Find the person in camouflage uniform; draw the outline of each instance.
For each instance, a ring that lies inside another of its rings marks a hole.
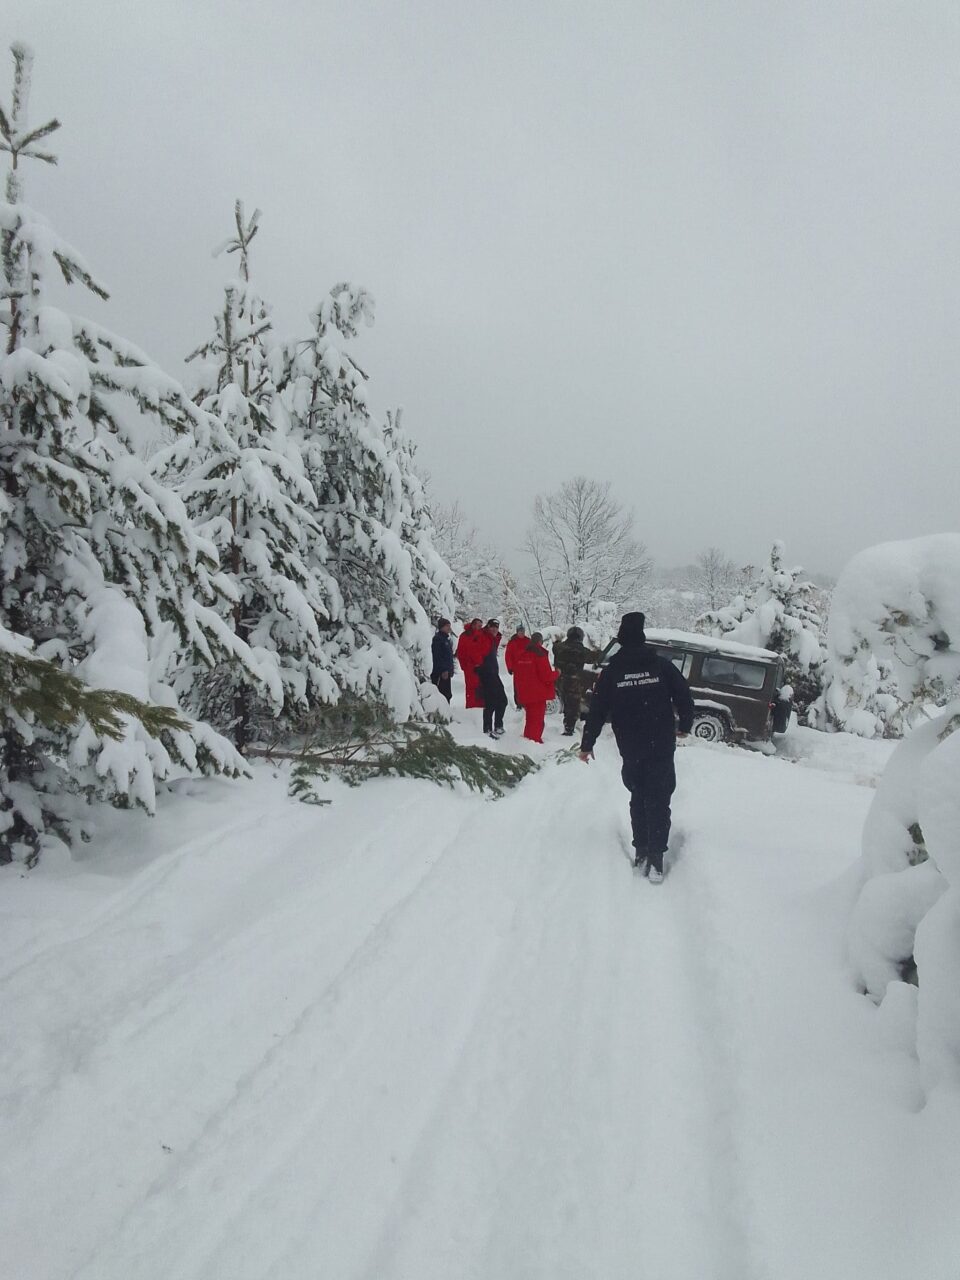
[[[593,679],[584,675],[584,665],[598,663],[601,652],[585,647],[584,634],[580,627],[574,625],[568,629],[566,638],[555,642],[553,650],[554,666],[560,674],[556,689],[563,708],[564,736],[572,736],[578,723],[582,699],[588,680]]]

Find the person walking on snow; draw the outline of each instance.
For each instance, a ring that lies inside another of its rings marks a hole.
[[[521,709],[523,705],[518,695],[516,678],[515,673],[516,663],[519,656],[527,647],[529,642],[526,634],[524,625],[518,623],[515,633],[507,643],[504,652],[504,663],[507,673],[514,677],[513,683],[514,689],[514,701],[517,708]]]
[[[580,714],[580,710],[584,689],[584,666],[588,663],[597,663],[600,658],[600,652],[585,647],[583,630],[575,625],[568,629],[566,639],[555,641],[553,654],[555,666],[559,673],[558,691],[563,707],[564,736],[573,736]]]
[[[451,622],[442,617],[438,622],[436,631],[432,640],[432,669],[430,679],[449,703],[452,697],[452,689],[451,684],[454,671],[454,655],[451,637]]]
[[[543,742],[546,705],[555,695],[555,685],[558,675],[551,666],[541,633],[535,631],[522,652],[515,658],[514,673],[514,682],[520,704],[526,711],[523,737],[538,743]]]
[[[588,764],[604,723],[610,721],[622,760],[622,781],[629,791],[635,866],[643,870],[654,884],[663,880],[663,857],[668,848],[671,820],[670,800],[676,785],[674,758],[677,737],[686,737],[692,729],[695,708],[686,680],[677,668],[646,644],[643,613],[635,612],[623,616],[617,638],[621,646],[601,672],[595,685],[580,747],[580,760]]]
[[[467,709],[479,708],[483,705],[480,698],[479,685],[476,668],[483,653],[478,652],[481,636],[481,619],[476,618],[466,623],[457,643],[456,657],[464,674],[465,692],[465,705]]]
[[[483,706],[483,730],[489,736],[498,738],[504,734],[503,720],[508,700],[500,675],[497,654],[501,638],[498,620],[491,619],[481,631],[476,650],[479,656],[476,671],[480,684],[480,694]]]

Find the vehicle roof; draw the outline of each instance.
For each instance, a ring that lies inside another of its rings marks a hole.
[[[770,650],[720,638],[668,629],[646,629],[647,643],[681,647],[703,652],[725,654],[729,656],[767,661],[779,659],[780,655]]]

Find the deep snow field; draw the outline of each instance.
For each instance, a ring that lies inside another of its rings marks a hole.
[[[289,801],[284,771],[260,764],[253,783],[183,783],[156,819],[118,814],[78,861],[0,873],[0,1170],[0,1272],[5,1280],[815,1280],[956,1280],[960,1273],[960,1101],[947,1091],[925,1098],[914,1058],[883,1039],[874,1006],[855,991],[845,968],[841,931],[854,892],[861,826],[889,745],[795,730],[774,757],[693,743],[678,751],[677,845],[661,888],[634,877],[622,852],[628,812],[609,729],[590,767],[560,755],[559,719],[550,718],[543,769],[498,803],[411,780],[380,780],[355,791],[332,783],[329,809]],[[480,742],[479,713],[458,712],[457,735]],[[510,711],[504,749],[517,749],[521,716]]]

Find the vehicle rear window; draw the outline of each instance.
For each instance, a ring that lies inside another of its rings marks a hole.
[[[702,678],[713,683],[758,690],[763,687],[767,668],[763,665],[743,660],[720,656],[704,657],[701,669]]]
[[[688,652],[657,646],[652,646],[658,655],[670,661],[685,677],[689,676],[692,663],[692,655]]]

